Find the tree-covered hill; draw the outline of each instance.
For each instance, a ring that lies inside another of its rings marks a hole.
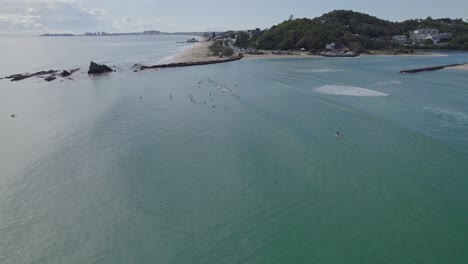
[[[448,47],[457,48],[468,48],[468,42],[464,43],[468,36],[468,24],[461,19],[435,19],[429,18],[425,19],[411,20],[400,22],[392,22],[358,12],[342,10],[336,10],[314,19],[298,19],[285,21],[265,31],[256,39],[252,41],[251,45],[256,48],[265,49],[297,50],[303,48],[309,50],[320,50],[324,48],[326,43],[335,43],[339,45],[345,45],[351,49],[359,52],[367,49],[375,49],[394,48],[399,45],[391,42],[391,36],[408,34],[408,31],[423,28],[430,28],[437,29],[441,32],[453,33],[454,37],[451,43]]]

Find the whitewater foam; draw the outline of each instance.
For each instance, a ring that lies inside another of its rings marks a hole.
[[[324,86],[318,87],[314,89],[312,89],[316,92],[324,94],[335,95],[353,96],[360,97],[375,97],[388,96],[388,94],[376,91],[358,87],[348,86],[326,85]]]
[[[195,43],[195,44],[183,46],[179,47],[176,51],[176,52],[169,55],[163,58],[158,62],[162,64],[165,63],[171,63],[184,53],[191,49],[193,49],[200,45],[200,43]]]

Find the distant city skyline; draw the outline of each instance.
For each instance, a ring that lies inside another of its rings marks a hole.
[[[240,0],[224,3],[212,0],[199,1],[185,0],[135,0],[131,1],[115,0],[0,0],[0,32],[63,32],[77,33],[101,31],[112,32],[137,32],[147,30],[156,30],[168,32],[181,31],[223,31],[231,29],[237,30],[255,28],[268,28],[285,20],[291,15],[297,18],[312,18],[337,9],[352,10],[365,13],[392,21],[401,21],[414,18],[425,18],[429,16],[436,18],[442,18],[446,17],[468,19],[468,1],[456,0],[433,3],[421,0],[411,1],[396,0],[376,3],[370,0],[353,1],[345,0],[331,0],[326,2],[314,0],[310,1],[303,0],[283,1],[272,0],[268,1],[261,0],[253,1]]]

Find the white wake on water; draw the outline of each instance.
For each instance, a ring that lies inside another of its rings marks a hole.
[[[375,97],[388,96],[388,94],[376,91],[358,87],[348,86],[326,85],[324,86],[318,87],[313,89],[313,91],[324,94],[335,95],[353,96],[362,97]]]
[[[377,85],[397,85],[404,84],[400,81],[398,81],[394,80],[396,81],[381,82],[377,82]]]
[[[328,73],[341,72],[345,70],[340,69],[324,68],[321,69],[309,69],[305,70],[308,72],[317,73]]]

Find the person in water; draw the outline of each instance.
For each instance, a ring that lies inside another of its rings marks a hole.
[[[340,132],[338,130],[336,133],[336,138],[339,138],[340,136]]]

